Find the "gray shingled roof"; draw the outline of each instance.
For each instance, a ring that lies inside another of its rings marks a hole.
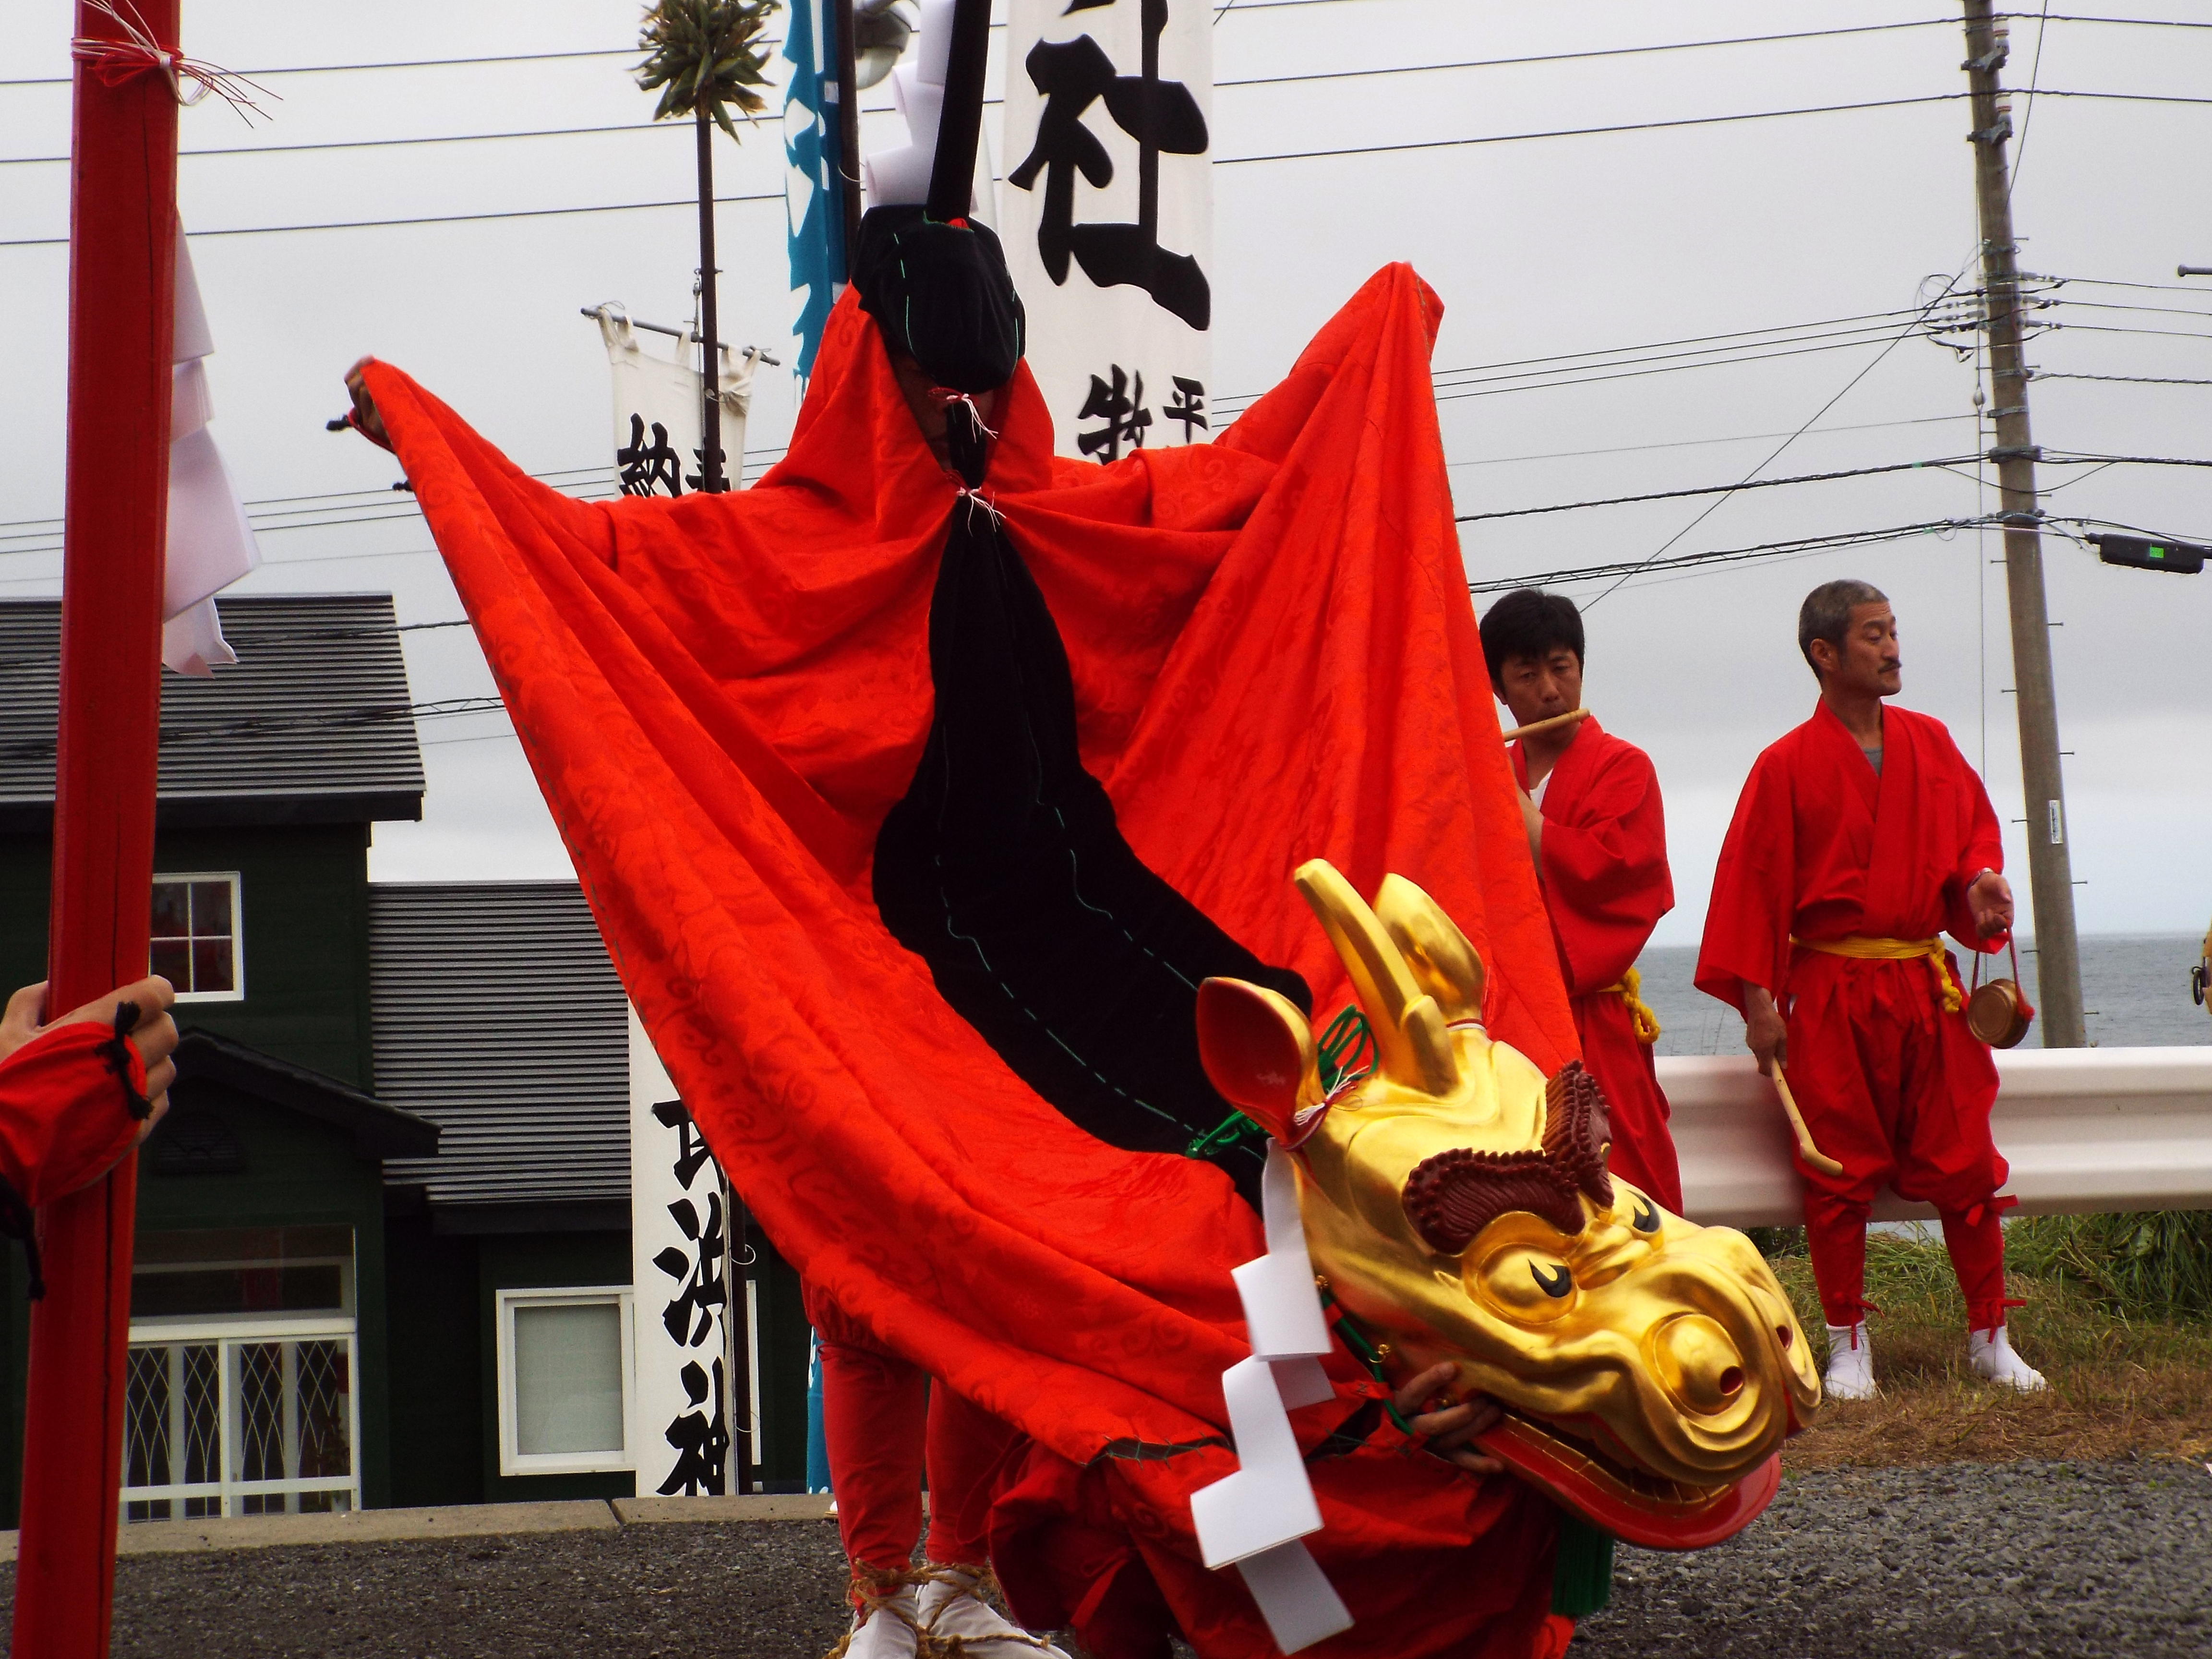
[[[168,825],[358,822],[420,818],[424,777],[392,599],[384,593],[226,598],[218,602],[224,631],[241,660],[206,679],[163,672],[159,821]],[[0,601],[0,830],[40,830],[51,824],[58,672],[59,600]]]
[[[371,1019],[376,1098],[438,1124],[442,1133],[435,1158],[386,1163],[386,1183],[424,1188],[437,1225],[453,1231],[512,1231],[629,1224],[628,1032],[625,996],[579,886],[574,882],[373,884],[370,889]]]

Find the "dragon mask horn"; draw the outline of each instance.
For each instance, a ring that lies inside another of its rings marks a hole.
[[[1326,860],[1314,859],[1295,872],[1295,883],[1318,918],[1346,970],[1374,1040],[1382,1071],[1395,1082],[1433,1096],[1449,1095],[1460,1079],[1444,1013],[1436,995],[1424,988],[1392,934],[1344,877]],[[1467,961],[1475,959],[1463,937],[1411,883],[1401,886],[1419,902],[1393,907],[1401,915],[1412,916],[1425,907],[1466,951]],[[1464,991],[1446,979],[1446,988],[1458,1002],[1464,1000]],[[1479,1007],[1479,966],[1475,990]]]

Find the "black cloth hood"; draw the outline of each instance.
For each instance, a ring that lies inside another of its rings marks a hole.
[[[872,208],[862,219],[852,272],[862,309],[875,318],[888,343],[910,355],[939,386],[972,395],[1006,385],[1024,354],[1025,316],[998,239],[988,227],[971,222],[936,222],[920,204]]]

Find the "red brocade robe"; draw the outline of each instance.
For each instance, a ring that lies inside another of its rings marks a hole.
[[[0,1177],[26,1205],[33,1208],[82,1188],[109,1170],[135,1143],[144,1124],[131,1111],[133,1101],[143,1101],[146,1070],[134,1044],[123,1038],[119,1052],[112,1030],[95,1022],[80,1021],[52,1026],[0,1060]]]
[[[1963,1012],[1944,1012],[1931,960],[1859,960],[1791,945],[1790,940],[1857,936],[1914,941],[1948,933],[1970,950],[1998,951],[2007,936],[1979,939],[1966,892],[1980,870],[2002,870],[2002,834],[1983,786],[1939,720],[1893,706],[1884,708],[1883,766],[1879,776],[1842,721],[1822,703],[1809,720],[1761,753],[1743,789],[1717,870],[1696,976],[1698,987],[1743,1012],[1742,981],[1769,988],[1788,1012],[1787,1074],[1817,1146],[1846,1167],[1839,1178],[1798,1164],[1809,1183],[1844,1199],[1868,1201],[1886,1181],[1902,1196],[1963,1212],[1988,1200],[2008,1174],[1987,1127],[1997,1078],[1989,1051],[1967,1029]]]
[[[477,633],[630,998],[726,1173],[784,1255],[879,1343],[1023,1431],[1032,1443],[994,1523],[994,1554],[1019,1610],[1040,1624],[1075,1617],[1102,1654],[1157,1651],[1111,1618],[1160,1600],[1207,1659],[1273,1651],[1238,1575],[1200,1565],[1188,1495],[1232,1472],[1220,1373],[1249,1353],[1230,1268],[1263,1252],[1259,1221],[1220,1170],[1175,1156],[1120,1151],[1076,1129],[951,1011],[871,902],[871,849],[915,773],[932,720],[929,605],[957,489],[922,443],[876,331],[847,294],[837,305],[786,459],[744,492],[584,505],[535,483],[399,370],[371,363],[365,376]],[[1249,951],[1304,974],[1323,1014],[1348,1000],[1345,974],[1289,882],[1298,862],[1326,856],[1366,892],[1395,870],[1430,891],[1491,965],[1488,1026],[1550,1073],[1579,1052],[1505,763],[1458,549],[1428,369],[1440,304],[1407,267],[1373,277],[1269,392],[1209,446],[1139,452],[1109,467],[1054,458],[1049,416],[1025,367],[1010,385],[985,487],[1066,641],[1085,769],[1103,784],[1134,854]],[[1316,1654],[1522,1656],[1540,1638],[1556,1533],[1552,1504],[1511,1479],[1470,1480],[1384,1428],[1355,1451],[1310,1465],[1325,1528],[1307,1541],[1358,1622]],[[1380,1389],[1340,1352],[1337,1400],[1293,1414],[1309,1450]]]
[[[1541,875],[1544,893],[1584,1061],[1607,1097],[1613,1136],[1609,1170],[1678,1213],[1682,1202],[1678,1162],[1669,1131],[1668,1102],[1656,1080],[1652,1048],[1638,1039],[1633,1016],[1616,988],[1638,959],[1658,920],[1673,908],[1674,895],[1666,854],[1662,802],[1656,772],[1644,751],[1603,731],[1594,716],[1586,716],[1548,775],[1542,800]],[[1517,781],[1526,789],[1528,767],[1521,744],[1510,750]]]

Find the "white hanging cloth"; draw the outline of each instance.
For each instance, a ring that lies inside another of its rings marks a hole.
[[[213,413],[203,361],[215,349],[180,221],[177,229],[171,430],[163,612],[163,664],[177,672],[207,678],[214,666],[238,661],[222,633],[213,597],[258,567],[262,560],[245,508],[207,425]]]

